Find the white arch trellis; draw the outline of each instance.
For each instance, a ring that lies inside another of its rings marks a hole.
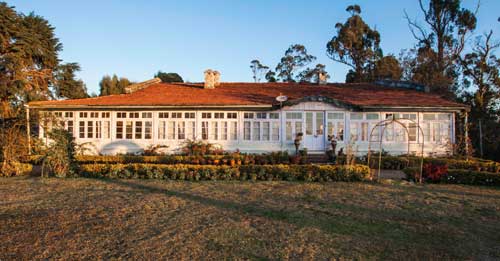
[[[386,119],[379,122],[372,128],[370,133],[369,140],[368,153],[368,157],[367,161],[368,167],[370,167],[371,153],[371,146],[372,142],[377,142],[372,140],[373,135],[373,131],[377,128],[383,127],[379,136],[379,157],[378,164],[377,181],[380,177],[381,166],[382,160],[382,147],[384,138],[384,134],[387,127],[388,126],[395,123],[399,124],[404,129],[406,134],[407,148],[407,155],[408,163],[410,162],[409,158],[410,154],[410,147],[409,134],[408,127],[404,123],[399,120],[392,118]],[[418,139],[422,136],[421,147],[421,158],[419,175],[418,179],[420,184],[422,181],[422,177],[424,154],[424,136],[423,131],[419,124],[413,120],[409,119],[401,119],[415,124],[415,125],[418,130]]]

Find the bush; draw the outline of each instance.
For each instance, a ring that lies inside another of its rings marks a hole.
[[[358,165],[348,166],[326,165],[254,165],[238,166],[182,165],[143,164],[87,164],[80,167],[80,176],[96,178],[130,178],[153,179],[186,180],[194,181],[203,180],[285,180],[293,181],[294,180],[318,182],[319,181],[362,181],[368,179],[370,170],[366,166]]]
[[[77,163],[75,159],[75,152],[76,144],[72,135],[72,134],[65,130],[59,129],[54,129],[48,133],[51,142],[46,151],[46,153],[43,157],[42,170],[42,177],[45,171],[47,175],[54,175],[58,177],[62,177],[71,176],[77,174],[78,167]]]
[[[485,172],[466,170],[449,170],[447,174],[441,180],[442,182],[454,184],[478,185],[491,186],[500,186],[500,174],[496,173],[489,172]]]
[[[4,168],[0,172],[0,177],[2,176],[6,177],[15,176],[27,175],[31,174],[33,167],[33,165],[28,163],[24,163],[14,162],[8,166],[10,166],[10,169]]]

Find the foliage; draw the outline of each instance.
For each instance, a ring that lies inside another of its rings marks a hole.
[[[500,186],[500,174],[498,173],[484,172],[468,170],[456,169],[450,169],[447,174],[441,181],[445,183],[458,184],[472,185],[493,186]]]
[[[277,78],[284,82],[295,82],[298,80],[295,75],[299,69],[316,60],[316,57],[307,53],[307,50],[304,45],[294,44],[289,47],[286,51],[284,55],[276,67]]]
[[[500,73],[499,68],[500,64],[500,60],[494,53],[500,45],[500,43],[492,41],[492,30],[487,34],[478,38],[473,47],[472,52],[466,54],[461,61],[463,72],[462,100],[471,106],[469,131],[472,143],[476,150],[478,156],[496,160],[500,160],[500,126],[499,122],[500,114]],[[480,127],[482,134],[482,141],[480,135]]]
[[[67,98],[72,99],[85,98],[89,97],[86,87],[83,81],[79,78],[77,81],[75,73],[81,71],[80,65],[76,63],[67,63],[58,66],[57,71],[55,78],[55,96],[61,98]]]
[[[42,176],[47,175],[45,176],[54,175],[57,177],[64,177],[71,176],[75,175],[78,171],[78,165],[74,155],[76,154],[75,149],[76,145],[73,138],[72,134],[65,130],[56,128],[47,134],[51,142],[47,149],[42,161]]]
[[[26,15],[16,12],[13,7],[8,6],[6,2],[0,2],[0,58],[0,98],[2,118],[15,117],[14,109],[22,107],[22,103],[33,100],[46,99],[52,96],[48,88],[54,80],[54,76],[57,70],[59,63],[58,54],[62,49],[62,45],[56,37],[54,32],[54,28],[44,18],[33,13]]]
[[[11,121],[7,123],[4,123],[2,128],[0,132],[0,158],[1,162],[0,171],[0,176],[8,176],[19,175],[22,170],[20,162],[22,161],[22,156],[26,154],[28,150],[27,143],[26,131],[24,127],[20,122],[16,121]]]
[[[319,83],[320,83],[320,80],[319,75],[322,74],[324,75],[325,79],[326,80],[330,78],[330,76],[326,70],[326,66],[322,64],[318,64],[313,68],[308,68],[301,72],[298,76],[300,82]]]
[[[82,165],[80,175],[84,177],[101,178],[133,178],[156,179],[183,180],[197,181],[202,180],[269,180],[284,180],[293,181],[297,180],[314,182],[323,181],[362,181],[368,179],[369,173],[369,169],[365,166],[360,165],[348,166],[322,165],[258,165],[236,166],[211,166],[189,165],[173,165],[123,164],[110,165],[104,164],[89,164]]]
[[[424,181],[429,182],[439,182],[442,178],[447,173],[448,169],[446,164],[438,164],[426,163],[428,164],[424,164],[422,172],[422,177]]]
[[[269,72],[269,67],[262,64],[261,63],[259,60],[252,60],[250,63],[250,67],[252,71],[254,82],[260,82],[261,79],[263,75],[266,75],[267,77],[267,73]]]
[[[369,82],[381,78],[399,79],[401,69],[398,62],[391,56],[384,57],[380,45],[380,35],[378,31],[370,28],[361,17],[361,8],[357,5],[351,5],[345,10],[351,14],[345,23],[337,23],[335,26],[337,33],[327,44],[327,53],[330,58],[335,61],[346,65],[351,68],[346,76],[346,82]]]
[[[458,74],[457,62],[460,55],[464,49],[467,37],[471,31],[475,29],[477,20],[474,13],[469,10],[461,8],[461,0],[429,0],[426,8],[422,0],[419,0],[420,8],[424,16],[424,25],[419,24],[418,22],[409,18],[408,14],[405,14],[412,33],[418,43],[415,53],[414,60],[411,76],[412,80],[430,87],[431,91],[451,97],[454,97],[453,90],[454,86],[457,82]]]
[[[111,77],[107,75],[105,75],[101,80],[99,83],[100,89],[100,96],[103,96],[117,94],[121,94],[125,93],[125,89],[124,88],[134,83],[123,77],[118,78],[118,76],[114,75]]]
[[[159,71],[153,76],[156,78],[160,78],[162,82],[167,83],[180,82],[180,83],[184,82],[183,78],[178,74],[173,72],[167,73],[160,71]]]
[[[215,148],[214,144],[201,140],[193,140],[187,139],[183,144],[181,147],[181,151],[184,155],[197,156],[201,156],[213,154]]]
[[[276,73],[274,71],[270,70],[265,74],[265,79],[269,82],[277,82],[276,75]]]

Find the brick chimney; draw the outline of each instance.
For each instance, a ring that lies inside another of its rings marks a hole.
[[[323,85],[327,84],[327,74],[322,72],[319,72],[318,75],[318,83],[319,85]]]
[[[220,74],[219,72],[215,70],[207,69],[204,73],[204,88],[207,89],[213,89],[218,86],[220,85]]]

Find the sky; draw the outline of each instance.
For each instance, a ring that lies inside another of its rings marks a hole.
[[[223,0],[197,1],[192,0],[174,1],[90,1],[42,0],[26,1],[6,1],[22,13],[34,12],[50,22],[64,47],[59,58],[64,62],[78,62],[82,68],[78,75],[85,83],[90,93],[98,93],[100,79],[105,75],[117,74],[133,81],[144,81],[152,78],[157,71],[178,72],[186,81],[203,82],[203,71],[210,68],[221,72],[221,81],[234,82],[247,82],[253,80],[249,66],[251,60],[258,59],[264,64],[274,68],[290,44],[304,44],[310,54],[317,57],[316,63],[325,63],[331,82],[344,82],[348,67],[331,60],[326,56],[326,44],[335,34],[335,24],[346,20],[349,15],[345,10],[348,5],[357,4],[361,6],[363,20],[381,33],[381,46],[385,54],[399,54],[402,49],[413,47],[415,43],[404,17],[404,10],[413,18],[422,18],[417,0],[373,0],[353,1],[331,0],[255,0],[251,1]],[[477,36],[493,29],[496,39],[500,39],[500,24],[497,20],[500,15],[500,0],[481,0],[478,17]],[[478,0],[463,0],[463,6],[474,10]]]

